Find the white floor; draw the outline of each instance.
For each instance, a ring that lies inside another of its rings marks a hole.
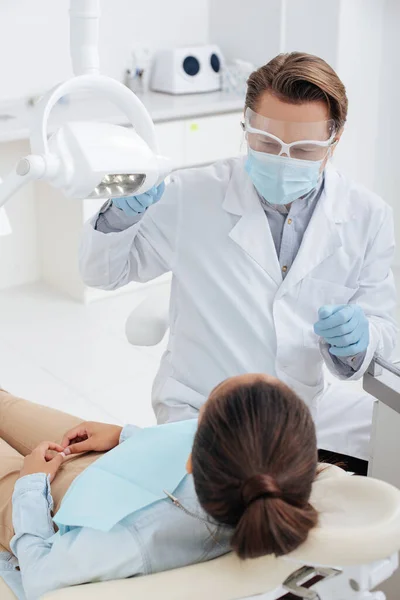
[[[150,401],[151,387],[163,349],[163,344],[154,348],[140,348],[129,345],[124,334],[125,322],[130,312],[145,296],[145,291],[132,292],[84,306],[40,284],[35,284],[0,293],[0,385],[11,392],[27,399],[69,412],[88,420],[146,425],[155,423]]]

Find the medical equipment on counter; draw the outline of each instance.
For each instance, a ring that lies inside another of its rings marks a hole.
[[[28,182],[40,179],[63,191],[66,196],[78,199],[120,197],[144,192],[163,181],[171,169],[170,160],[157,155],[157,146],[153,122],[141,101],[123,84],[99,74],[99,63],[97,50],[99,11],[99,0],[71,0],[70,18],[71,22],[71,54],[75,77],[57,86],[43,97],[34,107],[30,138],[31,154],[21,159],[14,170],[5,180],[0,189],[0,208],[11,195]],[[50,114],[55,105],[66,95],[77,92],[99,94],[110,101],[123,111],[133,128],[127,128],[108,123],[76,122],[65,124],[48,139],[47,126]]]
[[[151,55],[149,49],[138,45],[132,52],[132,62],[130,67],[126,72],[126,85],[135,93],[146,93],[149,88],[151,64]]]
[[[151,80],[151,90],[173,94],[180,94],[213,92],[221,89],[221,78],[222,56],[218,47],[214,45],[208,45],[196,47],[178,48],[157,51],[154,59]]]
[[[222,78],[222,91],[229,93],[234,93],[242,97],[245,97],[247,89],[247,81],[251,73],[255,71],[255,66],[251,63],[238,59],[236,59],[230,63],[224,63],[221,76]]]

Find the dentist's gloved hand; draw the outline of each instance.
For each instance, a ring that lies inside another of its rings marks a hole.
[[[136,196],[130,196],[113,199],[113,205],[122,210],[126,214],[130,216],[135,216],[143,213],[152,205],[159,201],[163,194],[165,189],[165,184],[163,181],[158,187],[154,186],[151,189],[144,193]]]
[[[324,306],[319,309],[319,320],[314,326],[314,332],[325,340],[331,346],[329,352],[333,355],[339,357],[346,357],[353,356],[366,351],[369,343],[369,324],[362,308],[355,304],[347,305],[328,305]]]

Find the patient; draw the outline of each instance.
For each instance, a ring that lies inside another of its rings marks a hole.
[[[174,493],[180,504],[176,505],[167,497],[124,519],[107,533],[87,528],[76,528],[63,535],[55,535],[50,513],[52,502],[45,474],[49,474],[55,512],[74,478],[100,455],[92,453],[74,455],[79,450],[111,450],[132,431],[114,425],[82,424],[74,417],[18,399],[0,391],[0,544],[14,553],[19,561],[25,592],[28,600],[36,599],[48,591],[80,583],[144,575],[209,560],[233,550],[243,559],[270,554],[283,555],[293,550],[306,540],[309,530],[317,524],[317,512],[308,504],[317,469],[317,451],[314,425],[308,408],[290,389],[274,378],[261,375],[245,375],[226,380],[214,389],[202,410],[191,456],[188,461],[188,473]],[[57,439],[61,444],[46,442],[35,448],[41,439]],[[53,459],[47,453],[53,449],[57,453]],[[64,450],[72,455],[66,458],[60,453]]]

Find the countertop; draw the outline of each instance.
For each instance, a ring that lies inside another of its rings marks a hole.
[[[241,111],[244,105],[244,98],[227,92],[220,92],[174,96],[168,94],[153,92],[137,95],[145,105],[155,123],[161,122]],[[97,98],[85,97],[70,98],[66,103],[59,103],[53,110],[50,118],[49,127],[50,133],[56,129],[65,121],[89,120],[104,121],[122,125],[127,124],[127,119],[117,108],[107,101]],[[8,101],[0,103],[0,143],[29,139],[29,124],[32,117],[33,108],[29,105],[27,100]]]

